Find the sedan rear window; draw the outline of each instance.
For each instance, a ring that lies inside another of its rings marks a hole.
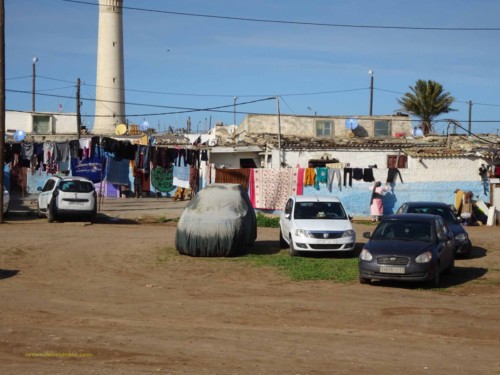
[[[84,193],[88,193],[93,192],[94,188],[93,184],[85,181],[80,181],[74,180],[76,181],[64,181],[59,184],[59,189],[64,192],[72,192],[79,193],[77,192]]]

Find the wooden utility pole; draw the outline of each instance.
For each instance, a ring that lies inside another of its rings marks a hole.
[[[4,150],[5,148],[5,17],[4,0],[0,0],[0,170],[0,187],[1,191],[0,196],[0,223],[3,223],[3,198],[4,180],[5,158]]]
[[[78,139],[80,139],[81,135],[81,111],[80,88],[81,82],[79,78],[78,77],[77,82],[76,99],[77,123]]]

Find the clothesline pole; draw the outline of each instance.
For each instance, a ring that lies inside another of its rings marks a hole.
[[[102,194],[103,186],[103,162],[104,158],[102,156],[100,162],[101,160],[100,182],[99,193],[98,206],[98,210],[100,213],[100,209],[102,202],[103,198]],[[99,150],[101,147],[101,138],[99,138]]]

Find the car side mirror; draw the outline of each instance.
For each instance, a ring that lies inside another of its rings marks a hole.
[[[37,190],[37,191],[41,192],[42,191],[42,187],[38,187]]]
[[[448,241],[450,238],[448,234],[440,233],[439,233],[437,237],[439,241]]]
[[[371,232],[364,232],[363,234],[363,238],[365,238],[369,239],[371,236]]]
[[[287,213],[283,216],[287,219],[290,219],[290,213]]]
[[[352,215],[348,215],[348,218],[351,222],[353,220],[353,216]]]

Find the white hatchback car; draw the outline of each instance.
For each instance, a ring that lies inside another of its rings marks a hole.
[[[290,256],[294,256],[301,252],[320,252],[324,251],[331,252],[353,252],[355,247],[356,237],[350,218],[339,199],[335,197],[319,196],[291,196],[287,202],[285,208],[280,217],[280,245],[285,248],[288,244]]]
[[[97,213],[97,195],[92,181],[82,177],[61,177],[53,176],[47,180],[38,197],[37,206],[37,213],[39,217],[47,216],[49,223],[64,217],[83,218],[90,220],[94,219]]]

